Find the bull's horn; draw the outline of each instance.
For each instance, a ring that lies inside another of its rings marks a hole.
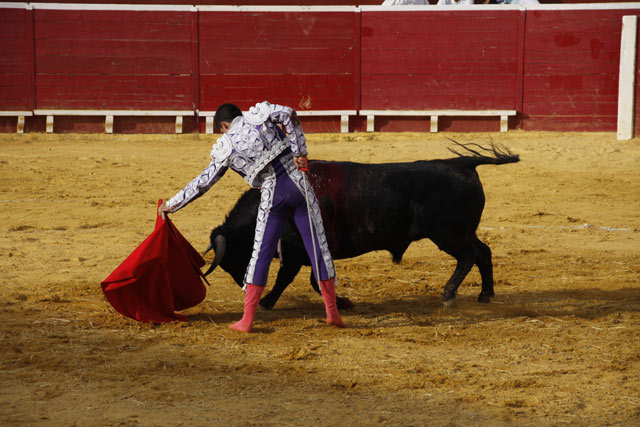
[[[216,267],[220,265],[224,256],[226,249],[226,239],[223,235],[219,235],[214,239],[215,247],[215,256],[213,261],[211,265],[208,270],[204,274],[205,277],[212,272]],[[212,246],[211,243],[207,252],[211,249]]]
[[[213,247],[211,243],[210,243],[206,250],[204,251],[202,255],[204,256],[205,255],[211,250],[213,249]]]
[[[203,275],[205,277],[209,275],[215,268],[216,267],[215,264],[212,264],[209,268]]]

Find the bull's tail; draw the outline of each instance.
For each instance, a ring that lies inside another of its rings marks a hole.
[[[458,152],[452,148],[448,148],[451,152],[459,156],[458,160],[464,162],[464,164],[470,167],[474,167],[485,164],[491,164],[498,165],[519,162],[520,158],[519,155],[513,153],[508,149],[503,147],[499,147],[492,143],[489,148],[483,147],[475,143],[463,144],[456,141],[450,138],[447,138],[459,147],[465,150],[466,154]]]

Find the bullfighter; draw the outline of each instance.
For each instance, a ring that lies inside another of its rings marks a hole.
[[[223,134],[212,147],[210,164],[182,190],[158,208],[159,214],[174,213],[205,193],[220,179],[229,168],[240,174],[249,185],[260,189],[261,193],[252,254],[245,276],[245,292],[244,313],[241,320],[228,327],[243,332],[251,332],[258,302],[266,284],[269,269],[278,241],[289,218],[293,218],[295,224],[303,239],[305,248],[312,262],[313,273],[319,278],[328,324],[340,327],[345,326],[337,310],[335,284],[336,275],[332,257],[329,251],[318,202],[301,169],[306,167],[308,154],[305,135],[295,112],[292,108],[266,102],[257,104],[244,114],[236,105],[227,103],[217,109],[214,120],[215,127]]]

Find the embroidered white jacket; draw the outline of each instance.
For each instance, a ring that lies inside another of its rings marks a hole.
[[[307,152],[305,136],[298,121],[292,119],[293,110],[289,107],[263,102],[257,104],[242,116],[237,117],[233,120],[229,129],[214,145],[211,152],[211,162],[202,172],[166,203],[171,212],[175,212],[202,195],[212,187],[225,173],[230,168],[242,175],[247,183],[254,187],[260,187],[261,182],[258,176],[259,172],[287,148],[291,148],[294,156],[307,156]],[[276,125],[282,123],[287,135]]]

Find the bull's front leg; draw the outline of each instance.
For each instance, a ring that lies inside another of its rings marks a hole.
[[[275,284],[268,294],[261,299],[260,304],[264,309],[271,309],[273,308],[283,292],[293,280],[298,273],[302,265],[290,262],[287,262],[279,269]]]

